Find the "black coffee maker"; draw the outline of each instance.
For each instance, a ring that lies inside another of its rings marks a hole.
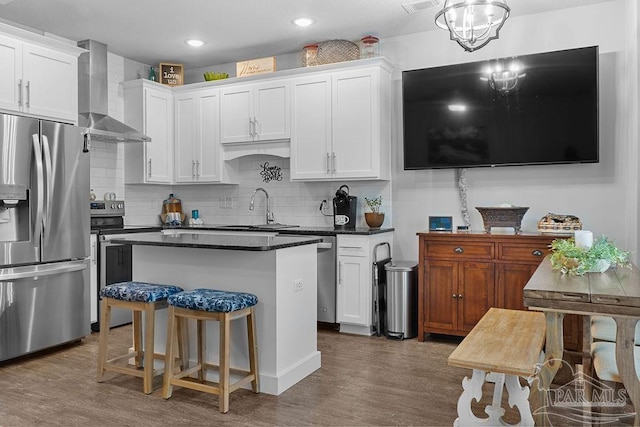
[[[353,196],[349,196],[349,189],[347,185],[342,185],[337,191],[333,201],[334,225],[334,229],[338,230],[343,229],[356,229],[357,211],[357,197]]]

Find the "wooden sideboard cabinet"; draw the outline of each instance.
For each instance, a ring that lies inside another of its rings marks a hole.
[[[550,241],[563,236],[533,233],[513,234],[489,234],[482,232],[453,233],[433,232],[419,232],[419,320],[418,341],[424,341],[425,333],[433,333],[465,336],[491,307],[525,310],[523,302],[523,288],[545,256],[549,254]],[[564,340],[566,349],[578,351],[581,341],[582,327],[579,317],[575,315],[566,315],[564,323]]]

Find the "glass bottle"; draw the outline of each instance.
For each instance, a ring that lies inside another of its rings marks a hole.
[[[152,81],[156,81],[156,76],[154,67],[150,67],[149,71],[149,75],[148,79]]]
[[[303,51],[303,66],[307,67],[319,65],[318,58],[317,53],[318,55],[318,44],[311,44],[304,46]]]
[[[374,36],[369,35],[361,38],[362,48],[361,54],[361,58],[371,58],[379,55],[378,49],[378,45],[379,39]]]

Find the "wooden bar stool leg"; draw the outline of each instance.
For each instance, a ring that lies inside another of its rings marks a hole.
[[[154,360],[154,342],[155,308],[154,303],[145,303],[145,319],[144,356],[144,366],[143,387],[145,395],[153,392],[153,388],[152,381],[153,383]]]
[[[133,310],[133,347],[136,354],[135,359],[135,365],[138,369],[143,367],[143,359],[142,330],[142,312],[137,310]]]
[[[187,319],[182,317],[178,317],[176,321],[178,350],[178,356],[179,360],[178,367],[178,371],[188,369],[189,363],[188,338],[188,324]]]
[[[206,378],[206,372],[205,368],[206,358],[205,360],[206,352],[206,321],[199,319],[197,321],[197,362],[199,367],[198,374],[198,379],[202,384]]]
[[[165,355],[165,367],[163,381],[163,398],[166,399],[170,398],[172,394],[172,386],[171,381],[174,375],[174,369],[167,369],[173,366],[174,342],[173,338],[176,333],[176,320],[174,307],[170,305],[168,309],[168,321],[166,335],[167,335]],[[184,363],[185,363],[183,358],[183,368],[185,367]]]
[[[219,399],[219,408],[220,412],[225,413],[229,411],[229,393],[230,343],[230,317],[229,313],[225,313],[221,316],[220,323],[220,333],[219,376],[219,386],[220,390]]]
[[[97,371],[97,382],[102,382],[104,378],[105,368],[108,352],[108,340],[111,306],[109,305],[108,298],[103,298],[102,303],[102,308],[100,329],[99,344]]]
[[[252,306],[246,319],[247,323],[248,339],[249,360],[250,366],[250,373],[254,375],[254,379],[252,382],[252,389],[255,393],[259,393],[259,386],[258,363],[257,345],[255,325],[254,309]]]

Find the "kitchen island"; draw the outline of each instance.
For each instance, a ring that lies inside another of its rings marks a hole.
[[[261,392],[278,395],[319,368],[322,361],[317,346],[316,302],[317,296],[317,238],[271,235],[266,236],[233,234],[212,235],[192,234],[164,235],[160,233],[140,233],[112,240],[116,243],[133,245],[133,280],[179,285],[186,290],[205,288],[247,292],[257,295],[259,302],[255,309],[260,373]],[[234,322],[232,330],[231,366],[241,368],[248,366],[248,352],[246,342],[246,323]],[[162,310],[156,314],[156,353],[165,353],[167,310]],[[218,328],[212,325],[207,330],[207,359],[216,364],[218,359]],[[195,325],[189,325],[190,356],[195,355]]]

